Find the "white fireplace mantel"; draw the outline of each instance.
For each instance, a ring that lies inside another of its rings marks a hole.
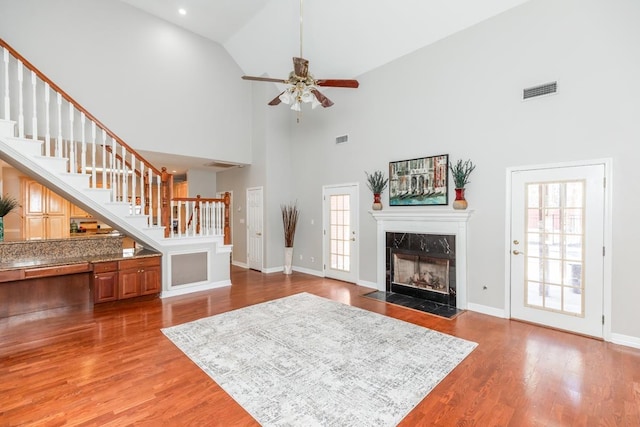
[[[467,223],[474,210],[455,210],[447,208],[437,208],[426,210],[391,208],[386,211],[369,211],[377,223],[377,290],[386,291],[386,232],[455,235],[456,243],[456,267],[457,309],[467,309]]]

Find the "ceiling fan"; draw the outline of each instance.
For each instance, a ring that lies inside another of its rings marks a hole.
[[[332,106],[333,102],[319,91],[318,87],[332,87],[355,88],[359,86],[358,80],[348,79],[315,79],[309,71],[309,61],[302,56],[302,4],[303,0],[300,0],[300,57],[293,57],[293,71],[290,72],[287,79],[280,79],[264,77],[246,76],[242,76],[242,79],[247,80],[281,83],[288,85],[286,89],[267,104],[273,106],[283,103],[290,105],[292,110],[300,112],[302,103],[311,103],[313,109],[320,105],[325,108]]]

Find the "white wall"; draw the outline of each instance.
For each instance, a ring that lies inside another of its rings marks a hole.
[[[307,113],[301,123],[293,128],[293,193],[302,203],[302,212],[320,212],[321,185],[361,181],[360,251],[360,279],[375,282],[375,223],[369,213],[372,197],[365,184],[364,171],[387,170],[389,161],[448,153],[452,160],[471,158],[477,165],[466,194],[471,208],[475,210],[470,223],[469,282],[469,302],[502,310],[505,304],[505,204],[505,172],[507,167],[600,158],[613,158],[613,248],[608,248],[613,255],[613,333],[640,338],[640,327],[636,309],[640,296],[635,267],[640,252],[635,244],[640,234],[635,214],[640,198],[635,188],[639,181],[640,135],[640,55],[636,55],[640,31],[640,3],[632,0],[535,0],[359,77],[361,85],[356,91],[337,89],[325,92],[336,104],[330,109]],[[321,259],[321,229],[303,220],[295,252]],[[526,102],[521,101],[523,88],[558,80],[559,94]],[[346,133],[350,134],[350,143],[336,147],[334,137]],[[385,209],[389,209],[387,192],[384,197]],[[304,267],[315,267],[294,261]]]
[[[0,0],[0,36],[134,149],[171,153],[250,164],[250,86],[240,79],[242,71],[221,46],[140,11],[120,1],[78,0]]]

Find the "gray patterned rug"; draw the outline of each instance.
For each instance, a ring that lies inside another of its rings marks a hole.
[[[477,344],[402,321],[306,293],[255,305],[161,330],[164,334],[214,380],[263,426],[394,426],[406,416],[429,392],[475,348]]]

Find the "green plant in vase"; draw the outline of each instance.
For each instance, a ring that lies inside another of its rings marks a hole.
[[[475,168],[476,167],[470,159],[464,161],[460,159],[455,163],[450,164],[449,168],[454,181],[455,186],[456,198],[453,204],[453,209],[466,209],[468,205],[464,195],[466,185],[470,182],[469,179],[470,175]]]
[[[0,241],[4,241],[4,225],[3,220],[5,216],[18,206],[18,201],[14,198],[10,196],[0,197]]]
[[[367,186],[372,192],[374,196],[374,202],[372,208],[374,210],[382,210],[382,205],[380,196],[381,194],[387,186],[388,180],[381,171],[377,170],[370,174],[365,171],[365,173],[367,180]]]

